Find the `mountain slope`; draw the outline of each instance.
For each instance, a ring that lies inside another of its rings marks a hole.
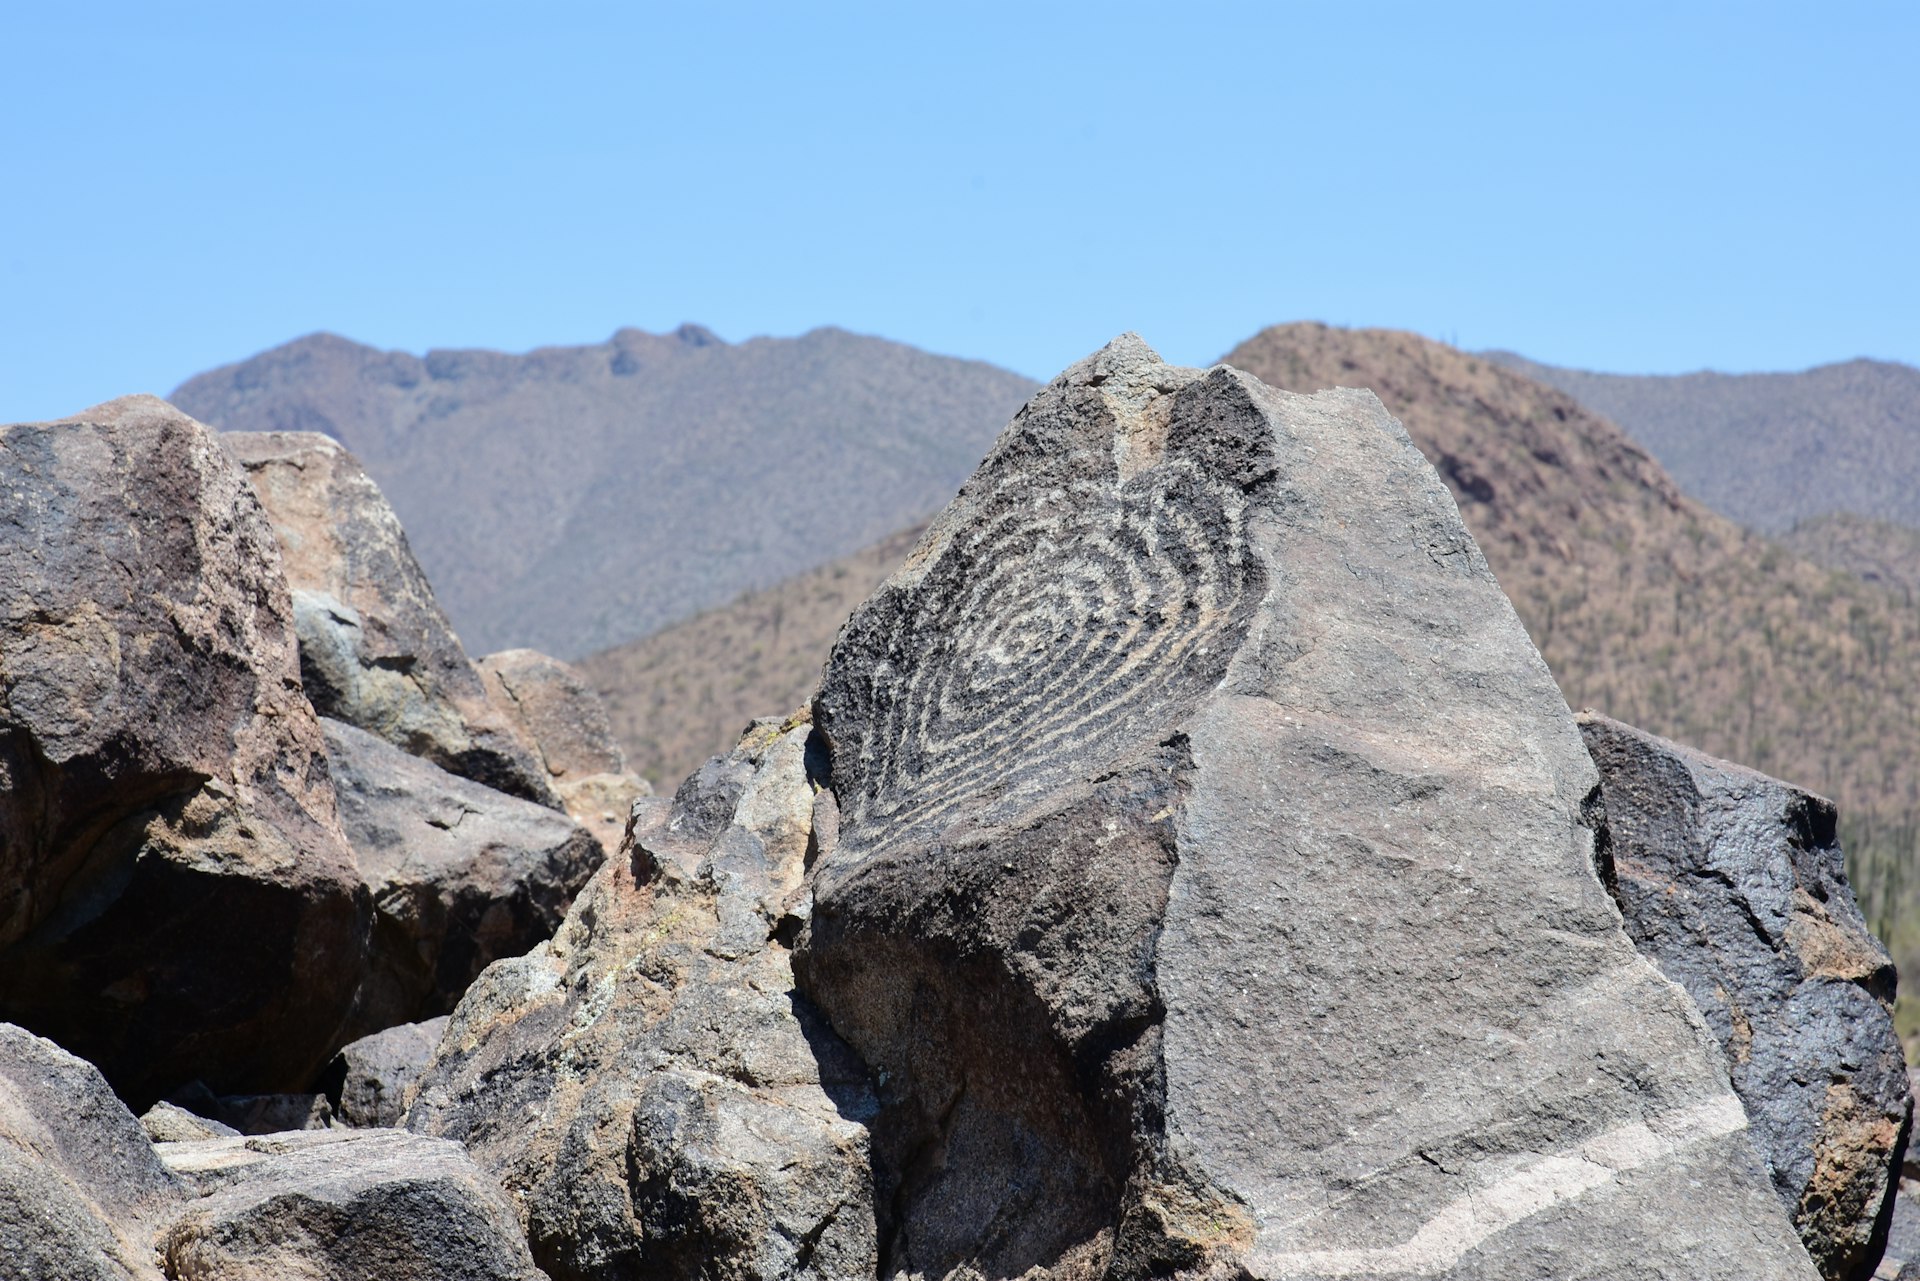
[[[1409,334],[1300,324],[1272,327],[1235,349],[1225,360],[1291,391],[1342,385],[1373,388],[1445,476],[1489,560],[1574,707],[1582,705],[1823,792],[1838,801],[1862,903],[1903,964],[1920,963],[1920,885],[1909,885],[1920,809],[1920,614],[1902,597],[1802,559],[1695,502],[1624,432],[1568,396],[1485,360]],[[1920,1007],[1908,1003],[1904,1028],[1912,1032]]]
[[[664,336],[623,329],[607,343],[511,355],[485,351],[383,352],[330,335],[311,336],[183,383],[171,399],[196,418],[227,430],[319,429],[348,445],[385,490],[466,646],[475,653],[523,645],[571,658],[628,640],[873,543],[945,503],[1034,384],[1009,372],[835,329],[729,345],[694,325]]]
[[[1920,368],[1893,362],[1858,360],[1791,373],[1648,376],[1605,374],[1542,365],[1507,352],[1488,352],[1486,358],[1564,392],[1618,424],[1662,463],[1690,495],[1751,528],[1781,534],[1796,522],[1845,510],[1920,528]]]
[[[1837,513],[1802,521],[1781,537],[1782,544],[1806,559],[1830,569],[1842,571],[1888,590],[1912,608],[1920,598],[1920,529],[1846,513]]]
[[[920,522],[873,545],[641,639],[589,657],[577,665],[606,700],[615,733],[626,748],[630,765],[667,791],[711,755],[728,750],[751,718],[792,712],[810,696],[832,642],[847,618],[902,562],[926,526]]]

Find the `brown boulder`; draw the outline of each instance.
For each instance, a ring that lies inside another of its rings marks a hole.
[[[194,1077],[222,1091],[300,1088],[326,1059],[352,1002],[368,923],[368,900],[339,827],[317,719],[302,692],[290,602],[272,529],[244,478],[207,429],[153,397],[126,397],[62,422],[0,426],[0,855],[0,1016],[47,1035],[95,1063],[138,1107]]]
[[[736,1281],[827,1281],[876,1275],[874,1207],[866,1128],[874,1099],[861,1067],[794,989],[788,944],[807,905],[801,884],[813,839],[814,788],[806,767],[808,728],[763,722],[727,757],[716,758],[686,781],[673,798],[636,806],[632,843],[597,873],[550,944],[487,969],[462,1000],[433,1059],[417,1078],[408,1127],[463,1142],[519,1203],[536,1260],[554,1275],[584,1281],[732,1279]]]
[[[535,747],[567,812],[592,832],[609,853],[618,848],[633,800],[653,793],[650,783],[628,769],[625,755],[613,733],[605,703],[572,666],[532,649],[514,649],[488,655],[476,661],[491,700],[513,720],[522,734]]]
[[[441,610],[386,497],[351,454],[328,436],[309,432],[225,433],[220,442],[243,465],[283,547],[307,693],[320,714],[357,726],[457,774],[505,792],[559,808],[545,771],[510,719],[490,703],[480,677]]]

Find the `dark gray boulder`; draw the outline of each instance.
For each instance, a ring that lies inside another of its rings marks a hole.
[[[319,714],[355,725],[443,768],[501,791],[559,808],[544,767],[509,715],[489,701],[484,685],[433,595],[394,511],[356,459],[330,437],[312,432],[227,433],[219,441],[242,465],[275,527],[292,590],[305,690]]]
[[[838,809],[836,842],[820,836],[813,911],[795,958],[799,985],[882,1083],[871,1133],[885,1275],[1146,1277],[1180,1271],[1280,1278],[1812,1278],[1815,1274],[1753,1148],[1714,1039],[1688,998],[1634,949],[1596,872],[1588,809],[1598,781],[1572,717],[1435,473],[1371,393],[1280,393],[1233,369],[1173,369],[1130,335],[1066,372],[1028,404],[898,573],[854,615],[834,647],[814,706]]]
[[[510,1202],[456,1144],[396,1131],[296,1132],[160,1145],[160,1157],[199,1194],[172,1222],[161,1241],[168,1281],[366,1281],[536,1281],[543,1278],[529,1257]]]
[[[152,397],[128,397],[56,423],[0,425],[0,1016],[50,1037],[94,1063],[136,1107],[195,1077],[222,1091],[300,1089],[332,1052],[354,996],[368,922],[367,897],[339,828],[317,720],[301,689],[291,606],[272,530],[244,477],[207,429]]]
[[[1911,1103],[1905,1059],[1893,1026],[1894,966],[1866,924],[1847,882],[1832,803],[1779,781],[1590,712],[1578,718],[1588,749],[1600,771],[1611,842],[1614,893],[1636,945],[1692,996],[1724,1049],[1733,1085],[1746,1107],[1757,1147],[1770,1164],[1774,1184],[1822,1274],[1835,1281],[1871,1277],[1879,1261],[1909,1127]]]
[[[345,1045],[322,1076],[323,1087],[341,1121],[352,1127],[397,1127],[404,1121],[406,1096],[413,1081],[432,1057],[449,1023],[448,1015],[429,1020],[390,1027]]]
[[[414,1092],[409,1128],[462,1141],[518,1202],[536,1260],[554,1275],[593,1281],[871,1277],[876,1267],[873,1192],[864,1120],[874,1106],[865,1073],[794,990],[787,944],[807,907],[802,878],[813,841],[814,786],[806,768],[808,728],[759,724],[730,756],[713,760],[684,784],[671,802],[643,799],[635,807],[632,839],[583,891],[554,940],[528,955],[492,965],[467,992]]]
[[[157,1233],[190,1194],[159,1160],[142,1129],[95,1068],[48,1041],[11,1025],[0,1023],[0,1275],[11,1281],[159,1281],[161,1273],[153,1242]]]
[[[457,776],[350,725],[324,718],[325,741],[338,796],[339,817],[373,900],[374,920],[354,1028],[355,1035],[448,1013],[475,977],[494,959],[519,955],[553,935],[574,896],[605,856],[596,839],[565,815]]]

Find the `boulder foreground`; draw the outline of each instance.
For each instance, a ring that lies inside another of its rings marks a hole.
[[[815,906],[794,958],[799,987],[877,1074],[880,1107],[871,1125],[883,1270],[892,1275],[1150,1274],[1223,1268],[1259,1277],[1811,1277],[1815,1274],[1770,1184],[1713,1039],[1690,1000],[1634,949],[1596,873],[1589,810],[1598,780],[1572,716],[1434,472],[1370,392],[1280,393],[1233,369],[1174,369],[1129,335],[1063,374],[1030,403],[896,575],[847,624],[827,665],[814,711],[839,809],[837,842],[815,866]]]
[[[252,492],[206,428],[153,397],[126,397],[57,423],[0,425],[0,491],[12,496],[0,534],[0,1017],[33,1028],[96,1064],[139,1107],[196,1075],[218,1090],[299,1089],[332,1052],[353,1000],[369,922],[368,898],[337,820],[319,723],[302,691],[291,605],[273,532]]]
[[[1797,788],[1590,712],[1577,719],[1602,779],[1610,839],[1611,884],[1635,944],[1694,999],[1724,1050],[1733,1085],[1748,1110],[1755,1142],[1771,1168],[1774,1185],[1823,1276],[1837,1280],[1872,1276],[1887,1233],[1912,1111],[1907,1070],[1892,1018],[1895,974],[1891,958],[1869,930],[1848,886],[1831,803]]]

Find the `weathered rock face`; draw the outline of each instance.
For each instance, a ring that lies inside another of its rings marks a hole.
[[[12,1281],[159,1281],[160,1272],[152,1238],[188,1196],[187,1189],[159,1161],[141,1128],[95,1068],[49,1042],[12,1025],[0,1024],[0,1274]]]
[[[278,534],[292,591],[306,693],[320,714],[357,726],[455,773],[507,793],[559,808],[546,773],[507,715],[490,704],[480,677],[437,604],[393,510],[357,461],[334,440],[317,432],[224,433],[220,443],[242,463]]]
[[[577,778],[595,774],[625,772],[625,756],[613,734],[608,713],[600,698],[570,665],[537,651],[523,648],[496,652],[476,661],[494,703],[508,713],[526,739],[534,745],[547,772],[555,778]]]
[[[169,1281],[360,1281],[373,1275],[388,1281],[534,1281],[542,1277],[528,1255],[510,1202],[456,1144],[396,1131],[277,1134],[260,1138],[227,1138],[161,1145],[160,1156],[200,1193],[165,1233],[162,1244]]]
[[[198,1077],[223,1090],[297,1088],[331,1053],[353,997],[368,920],[367,898],[338,825],[317,721],[301,690],[290,604],[271,530],[246,481],[205,428],[152,397],[133,397],[91,409],[70,422],[0,426],[0,1015],[51,1037],[99,1065],[121,1093],[143,1105],[171,1086]]]
[[[626,759],[612,731],[608,712],[600,697],[569,664],[530,649],[515,649],[484,656],[476,664],[485,681],[490,699],[513,719],[523,737],[534,745],[567,812],[595,835],[609,853],[618,848],[633,800],[653,792],[647,780],[628,770]]]
[[[574,896],[603,859],[603,850],[588,832],[561,814],[449,773],[349,724],[323,719],[328,757],[336,784],[341,825],[351,843],[374,904],[374,921],[354,1028],[360,1034],[449,1012],[472,981],[492,960],[521,954],[553,934]]]
[[[1846,880],[1832,804],[1796,788],[1589,712],[1579,725],[1600,774],[1611,839],[1614,892],[1635,943],[1692,996],[1723,1047],[1734,1087],[1747,1108],[1755,1141],[1813,1259],[1827,1278],[1864,1278],[1874,1274],[1892,1205],[1911,1107],[1905,1062],[1892,1022],[1895,967],[1868,929]]]
[[[687,780],[671,803],[644,800],[635,809],[633,842],[594,877],[552,942],[523,958],[496,963],[470,988],[417,1087],[408,1122],[413,1129],[461,1140],[518,1202],[537,1261],[557,1278],[848,1278],[874,1275],[873,1193],[864,1125],[873,1100],[860,1066],[794,992],[786,940],[797,927],[815,798],[806,767],[808,730],[768,724]]]
[[[344,1046],[323,1075],[324,1087],[336,1114],[345,1124],[356,1127],[395,1127],[403,1124],[407,1089],[433,1055],[449,1024],[447,1015],[425,1021],[390,1027]]]
[[[233,1127],[190,1111],[178,1105],[164,1101],[155,1104],[140,1116],[139,1123],[147,1136],[153,1143],[190,1141],[235,1136],[240,1132]]]
[[[1212,1267],[1265,1278],[1808,1278],[1815,1275],[1754,1151],[1712,1037],[1685,994],[1635,951],[1595,871],[1587,807],[1598,781],[1571,716],[1435,474],[1370,393],[1282,394],[1232,369],[1172,369],[1130,336],[1074,367],[1031,401],[900,572],[847,624],[825,670],[814,717],[829,749],[839,835],[815,868],[815,908],[795,959],[801,989],[878,1074],[881,1108],[871,1126],[884,1275],[1143,1275]]]

